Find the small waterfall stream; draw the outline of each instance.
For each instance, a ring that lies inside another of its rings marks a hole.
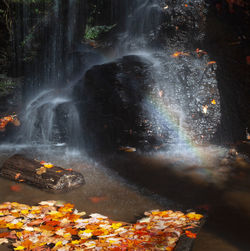
[[[127,54],[132,51],[136,51],[148,48],[149,43],[152,38],[157,36],[157,32],[159,31],[159,27],[162,17],[162,8],[160,0],[144,0],[146,1],[139,0],[135,0],[133,3],[132,12],[127,18],[125,22],[125,31],[120,35],[119,42],[117,46],[118,55],[121,54]]]
[[[26,106],[21,115],[22,122],[21,131],[16,138],[18,142],[23,144],[42,145],[67,145],[71,147],[79,148],[82,138],[78,112],[75,103],[73,93],[73,87],[79,76],[81,76],[88,66],[86,62],[82,66],[81,73],[77,73],[75,68],[79,69],[81,67],[80,63],[76,61],[74,52],[79,39],[79,33],[84,30],[84,22],[85,4],[78,1],[72,0],[63,1],[57,0],[53,0],[51,3],[46,3],[42,6],[43,16],[38,17],[38,22],[31,27],[30,18],[30,14],[35,7],[30,3],[22,3],[23,13],[22,23],[25,33],[18,39],[25,41],[29,35],[32,43],[41,42],[40,46],[42,51],[33,65],[27,64],[26,69],[25,90]],[[31,50],[29,46],[25,44],[24,49]],[[36,41],[36,36],[43,40],[41,41]]]

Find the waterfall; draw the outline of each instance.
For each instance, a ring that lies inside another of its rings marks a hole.
[[[153,66],[150,73],[153,79],[153,88],[144,98],[143,107],[152,121],[152,129],[163,137],[166,131],[170,136],[165,143],[182,144],[186,142],[201,142],[210,140],[216,132],[220,119],[220,99],[215,76],[216,65],[210,65],[209,55],[201,50],[197,52],[197,45],[201,46],[204,35],[203,29],[206,12],[205,0],[197,0],[190,2],[183,0],[168,1],[158,0],[126,0],[122,1],[110,0],[107,4],[108,8],[104,11],[109,19],[108,24],[112,24],[116,21],[119,27],[113,47],[115,57],[111,61],[126,55],[137,55],[151,62]],[[78,96],[74,93],[74,86],[77,81],[82,78],[89,67],[104,61],[99,55],[96,49],[81,43],[84,36],[84,32],[88,17],[88,10],[87,1],[70,0],[53,0],[53,1],[41,3],[42,9],[38,14],[34,14],[34,3],[30,2],[19,4],[18,17],[15,29],[18,34],[14,45],[20,52],[20,44],[22,44],[21,52],[25,55],[35,53],[35,59],[23,63],[25,78],[25,94],[26,106],[21,115],[22,127],[18,137],[18,142],[49,145],[64,144],[72,146],[80,146],[84,136],[81,130],[80,119],[76,105]],[[17,30],[23,26],[22,32]],[[100,6],[105,5],[102,0]],[[204,112],[204,106],[208,111]],[[177,56],[172,56],[177,52]]]
[[[162,19],[162,15],[161,0],[144,0],[146,1],[139,0],[135,0],[132,4],[132,12],[130,13],[125,21],[125,31],[122,33],[120,35],[117,51],[121,54],[121,52],[125,54],[129,51],[135,51],[142,48],[146,49],[149,44],[151,39],[157,36],[157,32],[159,31],[159,26]]]
[[[36,54],[36,58],[24,63],[25,81],[25,87],[24,91],[26,103],[21,115],[22,124],[20,132],[16,138],[17,142],[38,145],[65,145],[77,147],[81,144],[82,139],[78,112],[75,103],[73,92],[73,87],[75,83],[76,68],[83,72],[87,65],[80,66],[80,63],[75,58],[74,52],[84,31],[86,6],[85,1],[69,0],[53,0],[53,1],[41,3],[24,2],[18,5],[18,11],[21,13],[19,19],[20,24],[16,23],[15,30],[23,26],[23,33],[16,38],[15,43],[17,48],[22,47],[24,55],[16,55],[21,58],[25,55],[32,52]],[[37,48],[32,48],[31,44],[37,44]],[[34,11],[42,13],[36,14]]]

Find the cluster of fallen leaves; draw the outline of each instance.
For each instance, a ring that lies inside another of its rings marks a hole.
[[[5,131],[5,129],[8,123],[12,123],[16,126],[20,126],[20,122],[17,117],[16,115],[10,115],[0,118],[0,131]]]
[[[187,52],[177,51],[175,52],[171,55],[171,57],[176,58],[178,58],[182,56],[190,56],[191,54]],[[196,55],[199,57],[203,56],[203,55],[207,54],[207,52],[198,48],[195,51]],[[207,66],[210,65],[216,64],[216,61],[209,61],[207,64]]]
[[[47,169],[53,168],[54,166],[53,164],[49,162],[42,161],[40,162],[41,166],[41,167],[36,170],[36,173],[39,175],[43,175],[41,174],[46,173]],[[60,170],[59,172],[61,172]]]
[[[11,244],[15,250],[32,250],[36,251],[47,250],[56,250],[60,251],[77,250],[169,250],[173,250],[180,236],[183,234],[194,239],[197,235],[189,230],[196,227],[203,216],[194,212],[186,214],[179,212],[154,210],[150,212],[145,212],[146,217],[133,224],[112,221],[105,216],[98,214],[91,214],[89,218],[83,217],[86,212],[78,212],[73,205],[55,201],[41,201],[38,206],[31,206],[14,202],[6,202],[0,205],[0,229],[6,229],[6,232],[0,233],[0,244],[7,243]]]

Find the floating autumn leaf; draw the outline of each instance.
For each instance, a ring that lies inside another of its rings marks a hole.
[[[210,61],[206,64],[209,65],[216,64],[216,61]]]
[[[211,104],[215,105],[216,103],[216,102],[214,98],[211,102]]]
[[[103,197],[105,196],[101,197],[89,197],[89,198],[92,203],[99,203],[99,202],[107,200],[107,197]]]
[[[13,191],[16,192],[20,192],[22,188],[21,189],[20,185],[13,185],[9,188]]]
[[[182,52],[178,52],[178,51],[174,53],[171,55],[174,59],[175,58],[182,56],[190,56],[190,54],[188,53]]]

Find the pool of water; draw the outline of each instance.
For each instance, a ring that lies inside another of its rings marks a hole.
[[[250,189],[247,184],[250,176],[248,170],[250,170],[247,160],[225,148],[213,147],[205,147],[193,152],[194,156],[189,152],[184,156],[183,150],[180,155],[173,152],[143,155],[136,153],[122,153],[102,158],[89,159],[85,154],[74,151],[68,152],[59,147],[48,150],[45,146],[40,148],[32,148],[25,146],[1,146],[0,164],[14,153],[24,153],[30,157],[51,162],[56,165],[66,168],[70,168],[83,174],[86,184],[70,192],[58,194],[49,193],[22,183],[18,184],[18,191],[12,187],[17,185],[17,183],[0,177],[0,202],[13,201],[33,205],[43,200],[60,200],[72,203],[80,210],[86,211],[88,214],[98,212],[115,220],[133,222],[142,216],[145,211],[156,209],[179,209],[183,210],[191,208],[206,213],[208,217],[207,223],[199,234],[194,246],[193,251],[220,251],[249,250],[250,245],[247,235],[247,225],[250,219]],[[1,245],[0,250],[6,250]]]

